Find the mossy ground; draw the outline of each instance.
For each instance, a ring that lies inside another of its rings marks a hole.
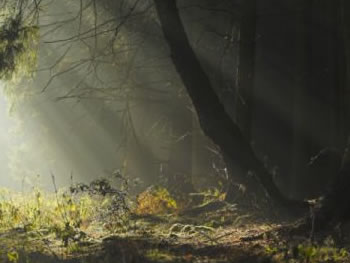
[[[208,262],[259,263],[276,262],[295,263],[350,262],[347,251],[349,247],[345,233],[340,234],[335,232],[315,236],[313,242],[309,241],[309,233],[303,233],[299,236],[278,236],[274,231],[290,223],[271,215],[271,211],[252,210],[235,205],[224,205],[216,209],[189,216],[178,211],[165,211],[154,214],[136,213],[138,209],[131,209],[126,218],[117,217],[113,223],[111,217],[98,216],[108,207],[106,198],[89,199],[86,195],[79,198],[62,195],[48,196],[38,192],[30,194],[31,198],[16,197],[3,199],[0,208],[1,225],[0,240],[0,262],[85,262],[90,263],[107,262],[135,263],[152,262]]]

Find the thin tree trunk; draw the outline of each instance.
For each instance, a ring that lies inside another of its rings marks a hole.
[[[201,127],[206,135],[214,141],[221,149],[224,154],[229,160],[238,164],[246,171],[253,170],[256,174],[269,196],[278,204],[298,208],[304,208],[308,206],[305,202],[292,200],[287,199],[279,190],[275,184],[271,175],[266,169],[263,164],[255,155],[248,141],[239,128],[231,119],[225,110],[213,88],[207,75],[204,71],[193,50],[190,44],[180,17],[175,0],[154,0],[156,8],[160,21],[164,36],[170,48],[171,58],[177,71],[183,82],[191,98],[198,115]]]
[[[313,0],[300,0],[296,2],[296,74],[294,94],[293,129],[293,152],[292,156],[293,166],[293,171],[292,176],[290,179],[290,186],[292,194],[299,197],[305,194],[303,187],[303,181],[307,175],[306,172],[307,164],[311,156],[309,149],[308,150],[310,142],[308,138],[310,131],[310,122],[312,119],[309,115],[310,110],[309,107],[310,103],[308,91],[312,84],[312,64],[311,60],[312,48],[312,33],[311,29],[312,19],[312,4]]]
[[[321,201],[314,210],[310,217],[306,218],[305,222],[296,228],[302,231],[312,228],[316,231],[319,231],[325,229],[333,223],[337,223],[346,221],[350,220],[350,196],[348,192],[350,185],[350,146],[349,142],[343,154],[342,165],[341,170],[337,173],[337,177],[331,190]]]
[[[342,67],[344,71],[343,96],[343,101],[342,105],[344,108],[343,120],[342,118],[344,133],[346,134],[350,134],[350,120],[349,122],[350,114],[350,104],[346,102],[350,99],[350,1],[346,0],[341,0],[340,6],[341,6],[340,10],[341,14],[341,22],[342,26],[341,31],[343,43],[341,48],[344,48],[344,57],[342,61],[343,63]]]
[[[339,4],[339,12],[337,12],[339,17],[338,24],[338,29],[334,29],[338,35],[336,38],[338,41],[337,45],[338,49],[336,53],[338,64],[338,87],[333,87],[334,89],[338,89],[339,94],[337,95],[344,97],[339,101],[343,101],[340,106],[343,114],[342,127],[343,136],[339,136],[344,140],[344,134],[348,133],[347,145],[344,151],[341,167],[337,174],[332,187],[318,205],[312,214],[313,215],[297,228],[303,231],[310,228],[312,225],[315,230],[321,230],[330,226],[332,222],[337,223],[350,220],[350,197],[349,193],[350,185],[350,145],[349,112],[349,108],[345,102],[349,98],[350,86],[349,70],[350,60],[350,50],[349,46],[350,42],[350,19],[346,18],[350,16],[350,2],[346,0],[341,0]]]
[[[251,142],[251,125],[254,103],[254,78],[255,56],[256,20],[256,0],[247,0],[242,3],[242,16],[240,20],[239,51],[239,70],[238,85],[237,89],[239,94],[236,94],[243,99],[238,99],[236,107],[237,121],[247,139]]]

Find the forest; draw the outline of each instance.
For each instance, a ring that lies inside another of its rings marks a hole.
[[[164,263],[177,262],[242,263],[350,263],[350,171],[350,1],[342,0],[0,0],[0,263]]]

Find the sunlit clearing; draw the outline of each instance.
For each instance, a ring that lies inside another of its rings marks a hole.
[[[10,162],[9,157],[11,154],[11,150],[14,145],[19,143],[18,138],[16,140],[15,131],[16,124],[15,120],[10,117],[8,103],[3,93],[3,83],[0,82],[1,93],[0,98],[0,150],[1,148],[0,155],[0,187],[12,187],[10,188],[16,187],[16,183],[12,176],[10,176],[10,169],[9,164]]]

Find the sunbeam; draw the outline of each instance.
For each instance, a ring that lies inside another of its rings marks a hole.
[[[350,194],[350,102],[350,1],[342,0],[219,0],[0,0],[0,262],[9,263],[113,263],[188,263],[192,262],[225,263],[346,263],[350,262]]]

